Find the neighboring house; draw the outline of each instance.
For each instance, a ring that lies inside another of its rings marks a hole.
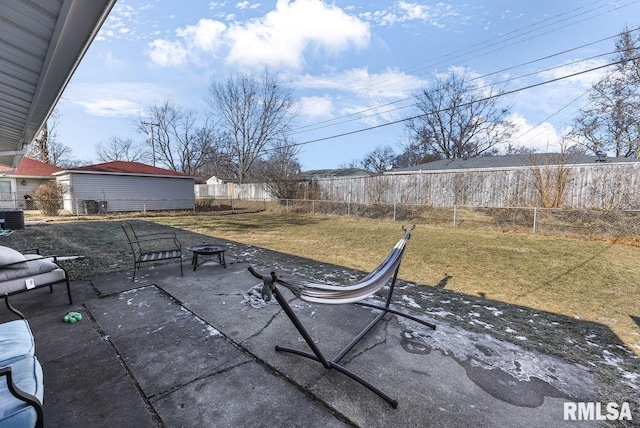
[[[363,169],[355,168],[343,168],[339,169],[329,169],[313,170],[305,171],[300,173],[300,177],[303,179],[329,179],[334,178],[338,179],[342,178],[363,177],[367,177],[375,175],[375,174],[369,171]]]
[[[213,176],[206,180],[206,184],[197,184],[194,189],[197,198],[228,199],[253,200],[272,200],[273,198],[264,183],[254,182],[247,182],[240,184],[234,179],[226,179]]]
[[[562,165],[567,167],[586,166],[592,167],[615,164],[635,164],[640,163],[640,159],[634,158],[620,158],[600,157],[582,154],[537,153],[535,154],[525,154],[494,156],[484,156],[465,159],[444,159],[409,167],[396,169],[384,174],[397,174],[426,172],[465,171],[471,170],[476,171],[494,171],[498,170],[530,168],[536,166],[555,166]]]
[[[206,184],[209,185],[213,185],[224,184],[231,181],[233,180],[226,180],[221,178],[215,177],[217,176],[213,176],[206,180]]]
[[[35,204],[27,203],[27,198],[36,187],[45,182],[55,180],[53,174],[62,170],[61,168],[29,158],[23,157],[16,170],[9,167],[4,167],[0,166],[0,209],[35,209]]]
[[[64,209],[76,214],[83,213],[185,209],[195,209],[194,182],[195,177],[182,173],[135,162],[115,161],[111,162],[62,170],[54,174],[58,183],[65,185]]]

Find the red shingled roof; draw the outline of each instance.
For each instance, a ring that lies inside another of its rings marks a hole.
[[[32,159],[31,158],[23,157],[16,170],[13,170],[13,168],[4,166],[0,167],[0,172],[4,172],[8,176],[19,176],[42,177],[50,177],[57,172],[62,171],[62,168]]]
[[[110,162],[73,168],[66,169],[66,171],[75,172],[75,171],[90,172],[120,173],[133,174],[173,176],[188,177],[193,177],[187,174],[157,167],[136,162],[114,161]]]

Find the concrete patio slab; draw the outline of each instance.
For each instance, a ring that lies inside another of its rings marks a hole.
[[[441,321],[434,332],[390,314],[340,362],[400,401],[396,410],[363,386],[334,370],[327,370],[314,361],[273,349],[277,343],[306,351],[306,346],[278,304],[255,301],[252,291],[259,282],[246,271],[248,264],[237,260],[224,268],[216,264],[202,264],[195,272],[185,266],[184,277],[175,263],[142,270],[134,283],[128,271],[71,284],[76,304],[69,306],[63,289],[41,290],[12,297],[11,302],[28,317],[36,340],[36,353],[44,365],[46,426],[145,426],[166,427],[195,426],[336,426],[388,427],[439,426],[583,427],[596,425],[595,421],[563,421],[563,404],[567,401],[592,401],[596,398],[597,381],[586,368],[543,354],[527,351],[513,344],[470,333]],[[326,356],[332,358],[375,314],[371,309],[350,305],[308,305],[285,292],[292,306]],[[86,317],[72,326],[61,319],[68,310],[78,310]],[[0,321],[16,318],[6,311],[0,312]]]

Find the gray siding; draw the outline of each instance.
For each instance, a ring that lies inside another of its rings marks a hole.
[[[195,204],[194,189],[194,180],[190,178],[184,178],[102,174],[70,173],[58,177],[58,181],[69,186],[69,190],[65,198],[65,209],[75,213],[84,213],[83,200],[107,201],[107,211],[114,212],[152,210],[193,209]]]

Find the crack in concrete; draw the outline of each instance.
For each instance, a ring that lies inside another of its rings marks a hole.
[[[123,368],[130,383],[136,390],[142,399],[147,410],[150,414],[157,427],[161,428],[165,428],[166,426],[150,400],[146,395],[130,369],[126,363],[125,360],[115,345],[97,321],[97,320],[86,305],[82,303],[82,306],[91,322],[92,326],[103,340],[104,340],[113,351],[118,361]]]
[[[347,355],[351,355],[347,360],[346,358],[346,363],[350,363],[362,355],[368,352],[386,344],[388,339],[388,328],[391,317],[387,318],[389,319],[382,318],[378,324],[383,324],[383,327],[380,329],[383,336],[379,339],[370,344],[363,347],[355,353],[352,349]],[[360,339],[363,340],[370,335],[376,333],[372,330],[364,338]]]
[[[187,382],[172,386],[166,390],[151,395],[147,397],[150,401],[156,402],[178,390],[182,388],[190,385],[195,382],[222,374],[230,371],[236,368],[250,363],[255,362],[255,359],[251,359],[246,361],[241,361],[236,364],[234,364],[221,368],[222,369],[217,368],[194,378],[193,378]]]

